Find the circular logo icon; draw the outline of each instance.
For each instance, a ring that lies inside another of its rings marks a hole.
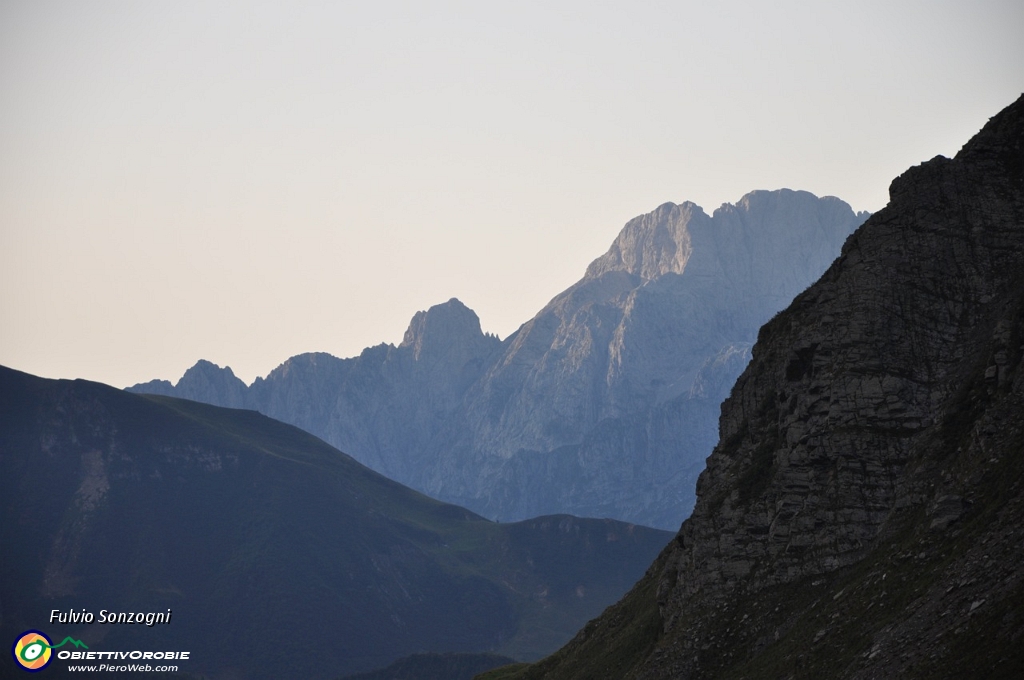
[[[23,668],[31,672],[40,671],[50,663],[53,652],[51,648],[53,641],[40,631],[30,630],[22,634],[15,642],[12,648],[12,653],[16,662]]]

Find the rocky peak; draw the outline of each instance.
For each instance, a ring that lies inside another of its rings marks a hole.
[[[447,302],[430,307],[427,311],[418,311],[413,317],[401,343],[400,347],[412,349],[414,359],[418,361],[426,357],[446,357],[479,355],[498,343],[497,339],[482,332],[479,319],[475,312],[454,297]]]
[[[243,408],[245,403],[246,384],[237,378],[230,367],[221,367],[207,360],[199,360],[196,364],[187,370],[175,386],[175,396],[235,408]]]
[[[708,217],[700,206],[689,202],[680,204],[666,203],[651,212],[633,219],[623,228],[606,254],[591,263],[586,272],[586,278],[596,278],[609,271],[624,271],[648,280],[669,273],[682,274],[693,250],[689,230],[691,222],[707,221]]]
[[[755,191],[747,194],[734,204],[722,204],[706,222],[694,223],[690,228],[693,254],[687,266],[687,276],[700,293],[727,306],[735,305],[734,300],[762,299],[768,303],[769,315],[785,307],[796,293],[817,279],[835,257],[837,235],[844,239],[867,218],[867,213],[855,213],[847,203],[832,196],[818,197],[808,192],[781,189],[772,191]]]

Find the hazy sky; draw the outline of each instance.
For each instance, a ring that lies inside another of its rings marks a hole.
[[[156,377],[174,380],[199,357],[229,365],[247,382],[301,351],[325,351],[348,357],[379,341],[398,343],[413,312],[456,296],[479,313],[484,329],[505,337],[572,282],[605,250],[626,221],[667,201],[693,200],[709,211],[754,189],[790,188],[840,196],[858,210],[882,208],[891,178],[936,154],[950,155],[1024,89],[1024,4],[1018,0],[946,2],[461,2],[331,3],[45,2],[0,2],[0,363],[47,377],[85,377],[121,386]]]

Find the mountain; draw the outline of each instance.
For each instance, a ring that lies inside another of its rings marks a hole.
[[[400,346],[383,344],[364,350],[357,358],[341,359],[325,353],[309,353],[294,357],[248,387],[228,369],[202,360],[189,369],[175,386],[164,380],[155,380],[128,388],[133,393],[167,395],[229,407],[252,409],[307,430],[342,450],[351,451],[360,462],[393,479],[409,484],[424,461],[425,443],[435,439],[443,423],[460,404],[467,389],[501,350],[498,337],[482,333],[477,315],[458,300],[453,299],[414,316]]]
[[[838,253],[841,242],[864,220],[837,198],[818,198],[806,192],[751,192],[735,205],[725,204],[710,216],[693,203],[667,204],[628,223],[605,255],[593,261],[580,281],[558,296],[505,342],[503,353],[471,388],[443,437],[430,450],[434,462],[413,485],[491,515],[514,518],[568,507],[583,515],[640,518],[655,526],[676,528],[692,505],[694,482],[714,444],[719,405],[747,360],[758,328],[824,271]]]
[[[167,394],[222,405],[254,409],[318,435],[377,471],[431,495],[505,521],[556,512],[621,519],[675,530],[692,505],[695,480],[714,444],[720,404],[747,361],[758,328],[826,270],[845,239],[866,217],[838,199],[789,190],[753,192],[709,215],[693,203],[666,204],[627,223],[606,254],[591,263],[583,277],[503,342],[481,332],[478,316],[456,299],[416,314],[400,346],[378,345],[349,360],[320,353],[296,356],[247,388],[229,370],[200,361],[176,385],[156,380],[129,388],[132,392]]]
[[[163,396],[137,395],[87,381],[44,380],[0,366],[0,637],[11,641],[28,628],[81,639],[93,650],[190,650],[191,658],[181,671],[210,678],[329,678],[384,667],[398,658],[426,652],[495,652],[521,659],[537,658],[564,643],[580,625],[624,594],[672,534],[614,521],[551,515],[513,524],[496,524],[461,508],[436,501],[383,477],[306,432],[251,411],[228,409]],[[171,624],[152,626],[49,623],[52,611],[173,612]]]
[[[154,380],[136,386],[132,391],[141,393],[171,396],[232,408],[243,408],[246,402],[247,385],[236,377],[230,367],[222,368],[206,360],[200,360],[184,374],[175,386],[165,380]]]
[[[825,275],[760,330],[751,361],[721,410],[720,441],[699,478],[695,512],[629,595],[587,626],[561,651],[532,667],[497,670],[487,678],[1018,678],[1024,665],[1024,178],[1024,100],[1024,96],[989,122],[952,160],[940,156],[907,171],[890,184],[890,203],[855,232]]]

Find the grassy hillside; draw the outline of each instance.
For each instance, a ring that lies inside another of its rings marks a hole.
[[[435,501],[378,475],[313,436],[250,411],[231,410],[164,397],[135,395],[87,381],[48,381],[0,367],[0,600],[3,604],[2,635],[10,639],[29,628],[79,637],[97,649],[187,649],[193,653],[182,671],[216,677],[331,677],[383,667],[400,657],[419,652],[495,652],[521,659],[534,659],[554,649],[629,588],[670,537],[668,533],[611,521],[555,516],[502,526],[460,508]],[[173,612],[172,624],[159,626],[59,625],[47,622],[51,609]]]

